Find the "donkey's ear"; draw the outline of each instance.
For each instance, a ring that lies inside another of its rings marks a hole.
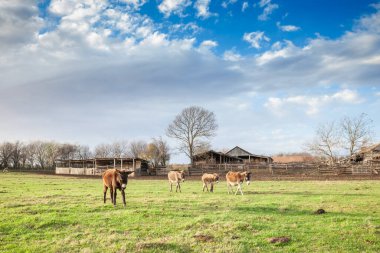
[[[128,175],[134,173],[136,171],[126,171],[126,172]]]

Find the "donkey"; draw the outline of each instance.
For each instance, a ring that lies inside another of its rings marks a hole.
[[[170,185],[170,192],[172,192],[172,188],[173,184],[176,184],[176,193],[178,189],[180,193],[181,191],[180,182],[184,182],[185,180],[185,175],[184,171],[170,171],[168,174],[168,178]]]
[[[134,172],[132,171],[121,170],[115,169],[109,169],[102,173],[103,184],[104,186],[103,192],[104,194],[104,203],[106,203],[106,194],[109,187],[110,191],[110,194],[111,200],[114,206],[116,206],[116,203],[117,189],[121,190],[124,207],[126,207],[125,193],[125,189],[128,182],[128,175]]]
[[[211,174],[207,173],[206,173],[202,175],[203,189],[204,192],[205,188],[206,188],[208,192],[209,190],[207,185],[210,184],[210,192],[214,192],[213,191],[214,182],[218,183],[219,181],[219,175],[216,173]]]
[[[237,186],[237,188],[235,194],[236,195],[239,190],[242,196],[243,194],[241,186],[245,180],[248,186],[250,183],[251,172],[234,172],[230,171],[226,174],[226,178],[228,190],[228,195],[230,192],[230,188],[233,192],[232,186]]]

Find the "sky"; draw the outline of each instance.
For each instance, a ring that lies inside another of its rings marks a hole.
[[[262,0],[108,0],[56,0],[46,1],[24,0],[1,0],[0,8],[0,141],[54,140],[93,146],[118,140],[149,140],[162,135],[173,149],[172,163],[189,162],[184,155],[175,152],[176,141],[165,136],[166,127],[182,109],[194,105],[201,106],[215,113],[219,128],[211,143],[214,150],[230,149],[237,145],[255,154],[269,155],[304,151],[304,143],[312,139],[318,125],[337,120],[345,116],[354,117],[364,112],[374,121],[375,141],[380,141],[380,2],[363,0],[308,1]]]

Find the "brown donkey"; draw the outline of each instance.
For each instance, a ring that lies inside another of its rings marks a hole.
[[[104,196],[104,203],[106,203],[106,194],[109,187],[110,191],[110,194],[111,200],[114,206],[116,206],[116,202],[117,190],[118,188],[120,190],[122,195],[124,207],[126,206],[125,193],[125,189],[128,182],[128,175],[134,172],[132,171],[121,170],[115,169],[109,169],[102,173],[102,174],[104,189],[103,188]]]
[[[219,181],[219,175],[216,173],[211,174],[207,173],[204,173],[202,177],[203,187],[203,192],[206,188],[208,192],[209,190],[207,185],[210,184],[210,192],[213,192],[214,186],[214,182],[218,183]]]

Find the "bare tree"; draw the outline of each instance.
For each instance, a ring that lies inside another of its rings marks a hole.
[[[327,158],[330,164],[333,164],[336,160],[339,153],[339,149],[341,145],[341,137],[335,122],[330,122],[325,124],[318,127],[314,140],[306,144],[307,149],[315,155],[320,156]]]
[[[111,157],[112,155],[112,149],[111,145],[103,143],[102,144],[98,144],[95,148],[95,157],[100,158],[104,158]]]
[[[13,151],[13,147],[12,143],[8,142],[5,142],[0,144],[0,166],[3,168],[7,168],[12,162],[11,157],[12,159]]]
[[[343,141],[343,147],[349,151],[349,155],[351,156],[355,153],[360,150],[360,148],[369,144],[372,138],[373,134],[373,129],[372,120],[368,118],[368,114],[363,113],[356,117],[345,117],[341,120],[341,124]]]
[[[77,150],[76,157],[78,159],[88,159],[94,156],[93,155],[91,152],[89,147],[85,145],[79,145]]]
[[[13,143],[12,142],[13,149],[11,158],[13,166],[13,168],[18,169],[20,167],[21,163],[23,147],[24,146],[22,142],[18,141],[17,141]]]
[[[145,141],[141,141],[141,140],[139,141],[134,141],[130,143],[129,148],[129,153],[132,157],[137,158],[146,158],[147,144]]]
[[[128,149],[128,145],[127,141],[116,141],[111,144],[111,155],[114,157],[119,157],[117,158],[125,157],[127,155]]]
[[[165,140],[163,140],[161,136],[159,138],[155,139],[153,139],[153,144],[157,147],[158,153],[158,163],[163,166],[166,166],[170,159],[170,148],[168,144]]]
[[[190,159],[192,165],[193,163],[193,157],[197,150],[204,148],[206,144],[208,144],[211,137],[215,136],[216,131],[218,126],[217,125],[214,113],[207,110],[203,108],[197,106],[193,106],[184,109],[174,120],[168,127],[167,132],[167,136],[177,139],[180,142],[179,149],[182,153],[183,151]]]

